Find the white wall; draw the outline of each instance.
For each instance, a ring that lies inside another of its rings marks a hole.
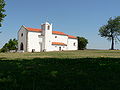
[[[41,46],[42,48],[41,44],[42,46],[42,39],[41,32],[35,32],[29,31],[28,34],[28,52],[32,52],[32,49],[35,49],[35,52],[39,52],[42,51]]]
[[[67,46],[57,45],[52,45],[51,47],[52,51],[60,51],[59,48],[60,47],[61,47],[61,51],[67,50]]]
[[[77,39],[68,38],[68,50],[77,50],[78,46],[78,42]],[[74,45],[75,42],[75,47]]]
[[[62,35],[52,34],[52,42],[60,42],[66,44],[67,44],[67,41],[68,37],[64,35]],[[54,37],[57,36],[57,38]]]
[[[25,52],[27,51],[27,35],[26,37],[27,33],[27,30],[23,27],[25,26],[21,26],[20,30],[18,32],[18,51],[20,51],[20,47],[21,43],[23,43],[23,47]],[[23,36],[20,35],[23,33]]]

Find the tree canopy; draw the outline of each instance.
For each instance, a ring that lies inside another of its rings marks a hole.
[[[1,52],[7,52],[11,50],[17,50],[18,46],[17,48],[18,44],[18,43],[16,39],[11,39],[8,41],[9,42],[5,44],[0,51]]]
[[[82,50],[86,49],[87,43],[88,45],[88,40],[86,38],[82,37],[77,37],[78,39],[78,50]]]
[[[4,8],[5,6],[6,5],[4,0],[0,0],[0,28],[2,25],[3,18],[7,15],[4,14],[5,10]]]
[[[118,37],[120,34],[120,16],[118,16],[114,18],[109,18],[109,19],[106,25],[104,25],[101,27],[100,27],[99,31],[99,35],[102,37],[104,37],[111,41],[111,50],[115,49],[114,48],[114,43],[118,41],[120,41]]]

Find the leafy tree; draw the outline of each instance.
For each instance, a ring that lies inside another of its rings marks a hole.
[[[114,18],[109,18],[109,19],[106,25],[104,25],[101,27],[100,27],[99,31],[99,35],[102,37],[104,37],[111,41],[111,50],[114,50],[114,43],[118,41],[120,41],[118,37],[120,34],[120,16],[118,16]]]
[[[17,48],[18,43],[16,39],[11,40],[13,39],[11,39],[8,41],[9,42],[5,44],[0,51],[1,52],[6,52],[12,50],[17,50],[18,46]]]
[[[78,39],[78,50],[82,50],[86,49],[87,43],[88,45],[88,40],[83,37],[77,37]]]
[[[6,5],[4,0],[0,0],[0,28],[2,26],[1,21],[2,23],[3,19],[6,15],[4,13],[5,11],[4,6]]]

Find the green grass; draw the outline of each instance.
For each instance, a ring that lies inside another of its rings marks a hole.
[[[52,52],[32,53],[0,53],[0,90],[119,90],[120,88],[120,51],[99,50],[85,50],[83,51],[72,51],[56,52]]]
[[[120,58],[120,51],[118,50],[81,50],[79,51],[69,51],[55,52],[47,52],[33,53],[0,53],[0,58],[4,60],[5,59],[9,60],[9,59],[11,60],[22,59],[26,59],[41,58],[87,58],[85,57],[89,58],[87,57],[91,58],[104,57],[119,58]]]

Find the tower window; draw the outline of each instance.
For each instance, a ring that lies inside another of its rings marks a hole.
[[[50,26],[48,26],[48,30],[50,30]]]

